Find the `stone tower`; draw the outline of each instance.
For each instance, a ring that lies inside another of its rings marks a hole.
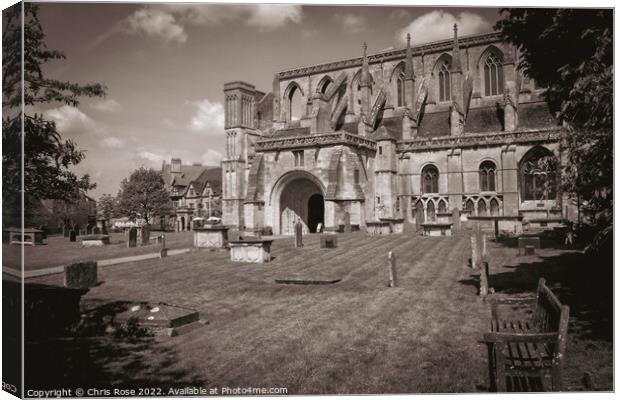
[[[244,224],[243,211],[243,205],[247,188],[247,179],[254,153],[254,144],[260,136],[260,132],[255,128],[255,104],[257,92],[254,86],[244,82],[238,81],[224,84],[225,104],[225,124],[226,146],[225,156],[222,162],[222,203],[224,224],[243,229]]]

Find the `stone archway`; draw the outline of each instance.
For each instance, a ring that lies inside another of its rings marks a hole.
[[[324,189],[320,181],[313,175],[304,171],[292,171],[282,177],[276,185],[273,193],[271,197],[271,203],[273,207],[274,224],[273,225],[276,234],[289,235],[294,235],[294,225],[297,220],[301,221],[303,227],[302,229],[304,234],[315,232],[319,223],[325,224],[325,212]]]

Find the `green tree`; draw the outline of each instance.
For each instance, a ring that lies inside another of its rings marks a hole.
[[[502,10],[502,19],[497,22],[495,28],[501,31],[504,38],[518,46],[520,53],[519,67],[545,89],[544,96],[552,110],[568,129],[563,144],[567,156],[562,176],[562,185],[565,191],[574,195],[581,202],[581,208],[588,220],[600,230],[612,225],[613,207],[613,10],[589,9],[532,9],[519,8]]]
[[[103,194],[100,198],[97,203],[97,207],[99,216],[106,219],[108,221],[113,218],[120,217],[119,207],[118,203],[117,198],[109,194]]]
[[[126,177],[121,183],[121,187],[118,195],[119,211],[133,220],[137,218],[144,219],[147,224],[151,223],[153,217],[159,215],[164,215],[170,212],[172,206],[169,194],[165,188],[163,179],[160,172],[151,169],[139,168],[132,173],[128,179]]]
[[[3,109],[6,116],[2,122],[3,138],[3,218],[5,225],[20,225],[22,162],[22,138],[23,142],[23,183],[25,224],[31,223],[32,212],[40,203],[40,199],[56,199],[75,202],[84,191],[95,188],[88,175],[79,177],[71,171],[71,167],[81,162],[85,156],[74,141],[63,139],[54,122],[46,119],[34,111],[47,104],[60,103],[78,107],[78,97],[105,97],[105,87],[100,84],[83,85],[46,78],[43,73],[43,65],[50,61],[66,59],[62,52],[48,49],[45,43],[45,36],[38,17],[38,4],[20,2],[4,11],[3,52]],[[22,65],[22,5],[24,20],[24,61]],[[24,89],[22,93],[22,68]]]

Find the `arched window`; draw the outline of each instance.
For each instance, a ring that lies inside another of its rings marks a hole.
[[[499,208],[499,201],[498,203],[497,199],[493,198],[490,203],[490,210],[491,216],[498,216],[500,215]]]
[[[406,105],[405,98],[405,80],[404,71],[401,70],[398,74],[396,82],[396,87],[397,107],[401,107]]]
[[[300,89],[296,86],[291,88],[289,95],[289,111],[290,121],[300,120],[302,115],[302,94]]]
[[[475,212],[475,206],[473,201],[471,200],[473,199],[468,199],[465,205],[465,209],[467,212],[469,216],[474,216]]]
[[[437,210],[438,210],[439,213],[446,213],[447,211],[447,207],[445,202],[443,199],[439,201]]]
[[[480,191],[495,191],[496,189],[495,179],[496,175],[496,168],[495,164],[491,161],[486,160],[480,165],[479,172],[479,181]]]
[[[439,171],[434,165],[428,165],[423,168],[421,176],[421,193],[438,193],[439,191],[438,185]]]
[[[478,204],[477,215],[480,216],[487,216],[487,210],[486,203],[482,198],[478,200]]]
[[[541,147],[536,147],[527,152],[520,163],[521,193],[522,200],[552,200],[556,199],[557,193],[557,181],[556,176],[558,165],[557,158],[548,149]]]
[[[326,79],[324,79],[319,88],[320,93],[325,94],[332,83],[332,80],[328,78]]]
[[[495,53],[490,53],[486,58],[484,65],[485,96],[490,96],[502,94],[504,89],[504,83],[503,68],[501,60]]]
[[[440,63],[438,71],[439,91],[439,102],[447,101],[451,100],[450,70],[451,66],[450,62],[448,60],[444,60]]]
[[[435,207],[433,201],[428,201],[426,210],[427,212],[427,220],[433,222],[436,220],[436,216]]]

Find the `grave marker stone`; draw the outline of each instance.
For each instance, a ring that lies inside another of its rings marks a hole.
[[[93,234],[101,234],[101,231],[99,227],[94,227],[93,230]]]
[[[96,286],[98,282],[97,271],[97,261],[87,261],[72,264],[64,267],[64,286],[69,288],[86,289]]]
[[[389,278],[388,287],[396,287],[397,285],[396,261],[395,255],[391,250],[388,254],[388,268]]]
[[[160,252],[160,258],[164,258],[167,257],[167,250],[168,250],[165,245],[165,234],[161,233],[163,234],[157,238],[161,238],[161,242],[162,246]]]
[[[137,245],[137,228],[135,227],[131,227],[128,232],[128,246],[129,248],[136,247]]]
[[[146,246],[150,244],[150,227],[146,225],[143,225],[141,229],[141,246]]]
[[[70,242],[75,242],[76,240],[76,231],[72,229],[72,230],[69,231],[69,236]]]
[[[302,225],[300,221],[299,220],[295,223],[294,227],[295,233],[295,248],[299,248],[303,247],[302,236]]]

